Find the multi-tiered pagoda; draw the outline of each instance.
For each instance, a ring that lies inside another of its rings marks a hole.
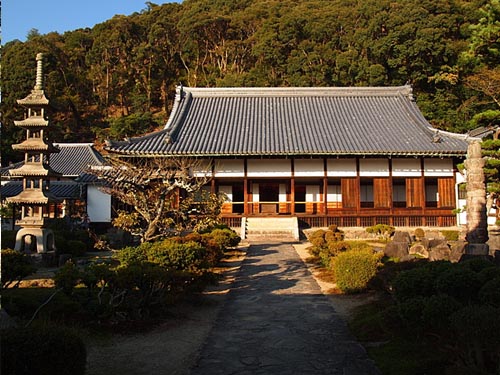
[[[50,168],[50,154],[60,150],[47,140],[47,132],[49,124],[47,117],[47,110],[49,106],[49,101],[45,95],[43,87],[43,54],[37,54],[36,83],[30,94],[17,102],[26,108],[25,120],[15,121],[15,125],[25,130],[26,139],[21,143],[12,145],[13,149],[24,152],[24,164],[19,168],[10,170],[11,177],[22,178],[23,184],[23,190],[16,196],[7,199],[7,201],[15,204],[21,207],[21,219],[15,222],[22,228],[17,232],[15,249],[19,251],[42,253],[55,251],[54,236],[52,230],[46,228],[46,220],[49,203],[56,200],[49,190],[50,178],[60,176]]]

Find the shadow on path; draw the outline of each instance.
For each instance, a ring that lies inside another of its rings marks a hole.
[[[196,365],[191,370],[191,375],[232,374],[348,374],[357,375],[380,374],[362,347],[349,332],[345,323],[337,314],[306,267],[290,244],[282,243],[257,243],[251,245],[226,301],[202,349]]]

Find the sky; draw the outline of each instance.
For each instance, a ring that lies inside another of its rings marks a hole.
[[[1,6],[1,34],[2,44],[17,39],[24,42],[28,33],[31,29],[37,29],[41,35],[55,31],[61,34],[65,32],[88,27],[90,28],[111,18],[116,14],[127,15],[147,9],[146,0],[0,0]],[[161,4],[172,1],[162,0],[150,1],[155,4]]]

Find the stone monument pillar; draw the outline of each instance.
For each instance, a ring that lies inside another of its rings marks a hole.
[[[488,234],[486,204],[486,193],[485,178],[483,168],[485,163],[481,153],[481,146],[479,141],[474,141],[469,144],[467,158],[465,162],[466,174],[466,211],[467,223],[466,240],[468,243],[466,249],[466,254],[479,255],[488,255]]]

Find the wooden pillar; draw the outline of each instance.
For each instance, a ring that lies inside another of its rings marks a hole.
[[[249,192],[248,186],[249,186],[248,182],[247,171],[247,160],[246,157],[243,161],[244,165],[244,178],[243,182],[244,208],[244,214],[245,216],[249,214],[249,209],[248,204],[249,204],[248,200]]]
[[[361,193],[360,176],[360,162],[359,158],[356,158],[356,178],[357,190],[358,194],[356,212],[357,210],[357,216],[356,220],[357,222],[357,226],[361,226],[361,220],[360,216],[361,212],[361,198],[359,194]]]
[[[427,224],[425,216],[426,212],[426,205],[427,197],[426,199],[425,178],[425,162],[423,156],[420,160],[421,162],[421,169],[420,186],[422,193],[422,209],[421,224],[422,226],[426,226]]]
[[[327,218],[328,214],[328,202],[327,198],[328,188],[327,165],[327,160],[325,157],[323,160],[324,167],[323,186],[323,208],[322,213],[324,216],[324,221],[323,226],[326,227],[328,226],[328,222]]]
[[[291,215],[295,215],[295,182],[294,163],[295,159],[292,158],[291,161],[291,178],[290,183],[291,207],[290,211]]]
[[[244,197],[244,215],[248,215],[248,179],[245,172],[245,174],[243,183]]]

